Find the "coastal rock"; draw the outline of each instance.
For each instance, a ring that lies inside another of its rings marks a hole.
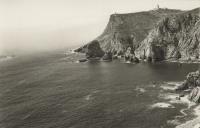
[[[141,12],[124,14],[118,14],[116,13],[111,15],[108,23],[103,33],[95,39],[98,43],[100,48],[104,53],[111,52],[113,56],[126,56],[125,60],[131,60],[131,55],[125,55],[129,46],[133,50],[134,54],[132,54],[135,60],[138,61],[138,58],[146,60],[150,62],[154,61],[173,60],[186,60],[190,59],[191,61],[199,59],[200,49],[200,19],[199,8],[187,11],[176,10],[168,9],[163,9],[159,8],[159,9]],[[86,53],[89,43],[81,47],[74,51]]]
[[[85,62],[89,60],[86,59],[80,59],[79,62]]]
[[[135,56],[132,58],[132,62],[135,63],[139,63],[140,62],[138,58]]]
[[[183,91],[187,89],[190,89],[191,91],[188,97],[189,100],[194,102],[196,103],[200,103],[200,71],[198,70],[199,71],[189,73],[186,78],[186,79],[183,83],[182,85],[177,87],[176,91]]]
[[[188,87],[188,88],[192,88],[195,87],[200,86],[200,72],[198,71],[194,72],[192,72],[187,75],[186,83]]]
[[[183,11],[178,10],[168,9],[164,9],[158,8],[160,9],[155,9],[153,10],[140,12],[123,14],[118,14],[116,13],[111,15],[108,23],[105,29],[102,34],[95,39],[99,42],[101,48],[105,53],[107,52],[111,52],[114,57],[114,55],[119,56],[124,55],[128,47],[132,47],[134,50],[137,49],[141,42],[145,39],[148,34],[154,27],[157,23],[159,20],[168,15],[178,13]],[[79,48],[75,51],[80,52],[85,52],[85,50],[84,49],[88,46],[84,46]]]
[[[103,57],[104,53],[102,49],[101,49],[98,41],[96,40],[93,41],[86,45],[81,48],[80,48],[74,51],[77,52],[82,52],[86,54],[86,58],[88,59],[92,59],[99,58]]]
[[[112,61],[112,59],[113,57],[111,52],[106,52],[102,58],[104,61]]]
[[[125,61],[128,62],[135,63],[139,63],[139,59],[135,56],[133,49],[130,47],[128,47],[127,51],[125,53]]]
[[[199,58],[199,54],[200,46],[199,44],[200,40],[200,27],[199,8],[193,10],[175,14],[164,17],[151,31],[147,37],[142,41],[140,46],[139,47],[135,52],[137,56],[144,56],[143,58],[147,57],[152,59],[152,61],[159,61],[171,59],[177,60],[178,59],[182,59],[186,60],[190,58],[194,60]]]
[[[181,91],[185,90],[189,88],[187,81],[185,80],[182,84],[176,87],[175,91]]]
[[[200,87],[195,87],[191,92],[188,98],[190,98],[188,99],[196,103],[200,103]]]
[[[186,90],[187,89],[191,89],[196,87],[200,87],[200,71],[198,70],[199,71],[189,73],[186,77],[186,79],[183,83],[183,84],[177,87],[176,91]]]

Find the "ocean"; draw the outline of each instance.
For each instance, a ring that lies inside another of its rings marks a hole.
[[[180,111],[189,108],[187,103],[171,102],[170,98],[177,95],[170,89],[184,80],[189,72],[195,71],[199,68],[198,64],[182,64],[182,67],[177,63],[150,63],[126,64],[119,61],[105,62],[94,62],[77,63],[78,55],[74,53],[65,55],[63,50],[54,52],[40,53],[31,55],[17,56],[9,60],[0,62],[0,128],[173,128],[177,125],[182,123],[193,117],[189,109],[186,112],[187,117]]]

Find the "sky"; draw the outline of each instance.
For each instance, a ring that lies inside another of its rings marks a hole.
[[[154,9],[158,3],[162,8],[168,8],[188,10],[193,8],[200,7],[200,0],[0,0],[0,53],[11,51],[32,51],[53,49],[74,46],[80,45],[88,42],[95,38],[102,33],[105,28],[111,14],[116,13],[126,13],[142,11]]]

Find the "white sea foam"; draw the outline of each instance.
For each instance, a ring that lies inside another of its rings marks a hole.
[[[77,53],[73,50],[75,49],[72,49],[68,50],[64,53],[66,55],[75,54]]]
[[[149,87],[155,88],[157,86],[154,84],[150,84]]]
[[[170,93],[166,93],[164,94],[160,94],[159,97],[163,99],[170,100],[176,100],[179,95],[178,94]]]
[[[160,87],[164,90],[174,90],[184,82],[163,82],[165,83],[161,86]]]
[[[162,102],[158,102],[160,103],[156,103],[151,106],[153,108],[176,108],[174,106],[168,103]]]
[[[165,100],[169,100],[169,103],[176,104],[187,104],[188,106],[188,108],[190,108],[195,105],[195,103],[190,101],[188,98],[188,95],[186,95],[182,97],[179,96],[179,94],[169,93],[165,93],[167,94],[160,94],[160,96],[158,97],[165,99]]]
[[[75,63],[80,63],[80,61],[75,61]]]
[[[130,64],[131,62],[130,61],[126,61],[125,63]]]
[[[164,86],[159,86],[164,90],[175,90],[177,88],[174,86],[170,86],[166,85]]]
[[[197,124],[192,128],[200,128],[200,123],[199,123]]]
[[[200,106],[197,106],[194,110],[194,114],[197,116],[200,116]]]
[[[170,81],[172,82],[164,82],[170,85],[174,85],[178,86],[182,84],[184,82],[176,82]]]
[[[167,99],[165,100],[169,100],[169,103],[174,104],[180,103],[181,104],[187,104],[187,108],[181,109],[180,112],[182,115],[177,116],[176,115],[175,120],[171,120],[167,122],[170,123],[178,125],[176,128],[194,128],[192,127],[197,128],[193,126],[195,125],[193,124],[197,124],[196,123],[188,121],[187,123],[180,125],[178,120],[176,119],[184,117],[188,115],[185,111],[189,109],[193,106],[196,105],[193,101],[192,103],[188,98],[188,95],[182,96],[184,97],[179,97],[179,95],[178,94],[168,93],[167,94],[163,94],[162,93],[161,98]],[[195,115],[200,116],[200,107],[196,107],[194,110]]]
[[[136,87],[136,89],[135,90],[143,93],[147,91],[145,89],[140,87]]]
[[[87,99],[87,101],[91,99],[92,95],[90,94],[86,96],[85,99],[86,101]]]
[[[167,123],[169,124],[176,125],[180,125],[182,123],[178,120],[177,119],[173,120],[168,120]]]
[[[197,106],[194,110],[194,115],[197,115],[198,117],[192,120],[188,121],[183,124],[176,126],[176,128],[200,128],[200,106]]]

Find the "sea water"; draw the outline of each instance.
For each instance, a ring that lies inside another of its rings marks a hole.
[[[44,53],[33,55],[22,56],[16,57],[0,63],[0,127],[3,128],[172,128],[181,123],[187,120],[185,116],[181,111],[188,108],[188,104],[180,102],[172,102],[172,98],[176,98],[176,94],[171,89],[185,79],[186,75],[190,72],[198,69],[198,64],[184,64],[180,67],[178,63],[154,63],[124,64],[119,61],[107,62],[94,62],[76,63],[78,55],[72,54],[65,54],[61,50],[60,52]]]

